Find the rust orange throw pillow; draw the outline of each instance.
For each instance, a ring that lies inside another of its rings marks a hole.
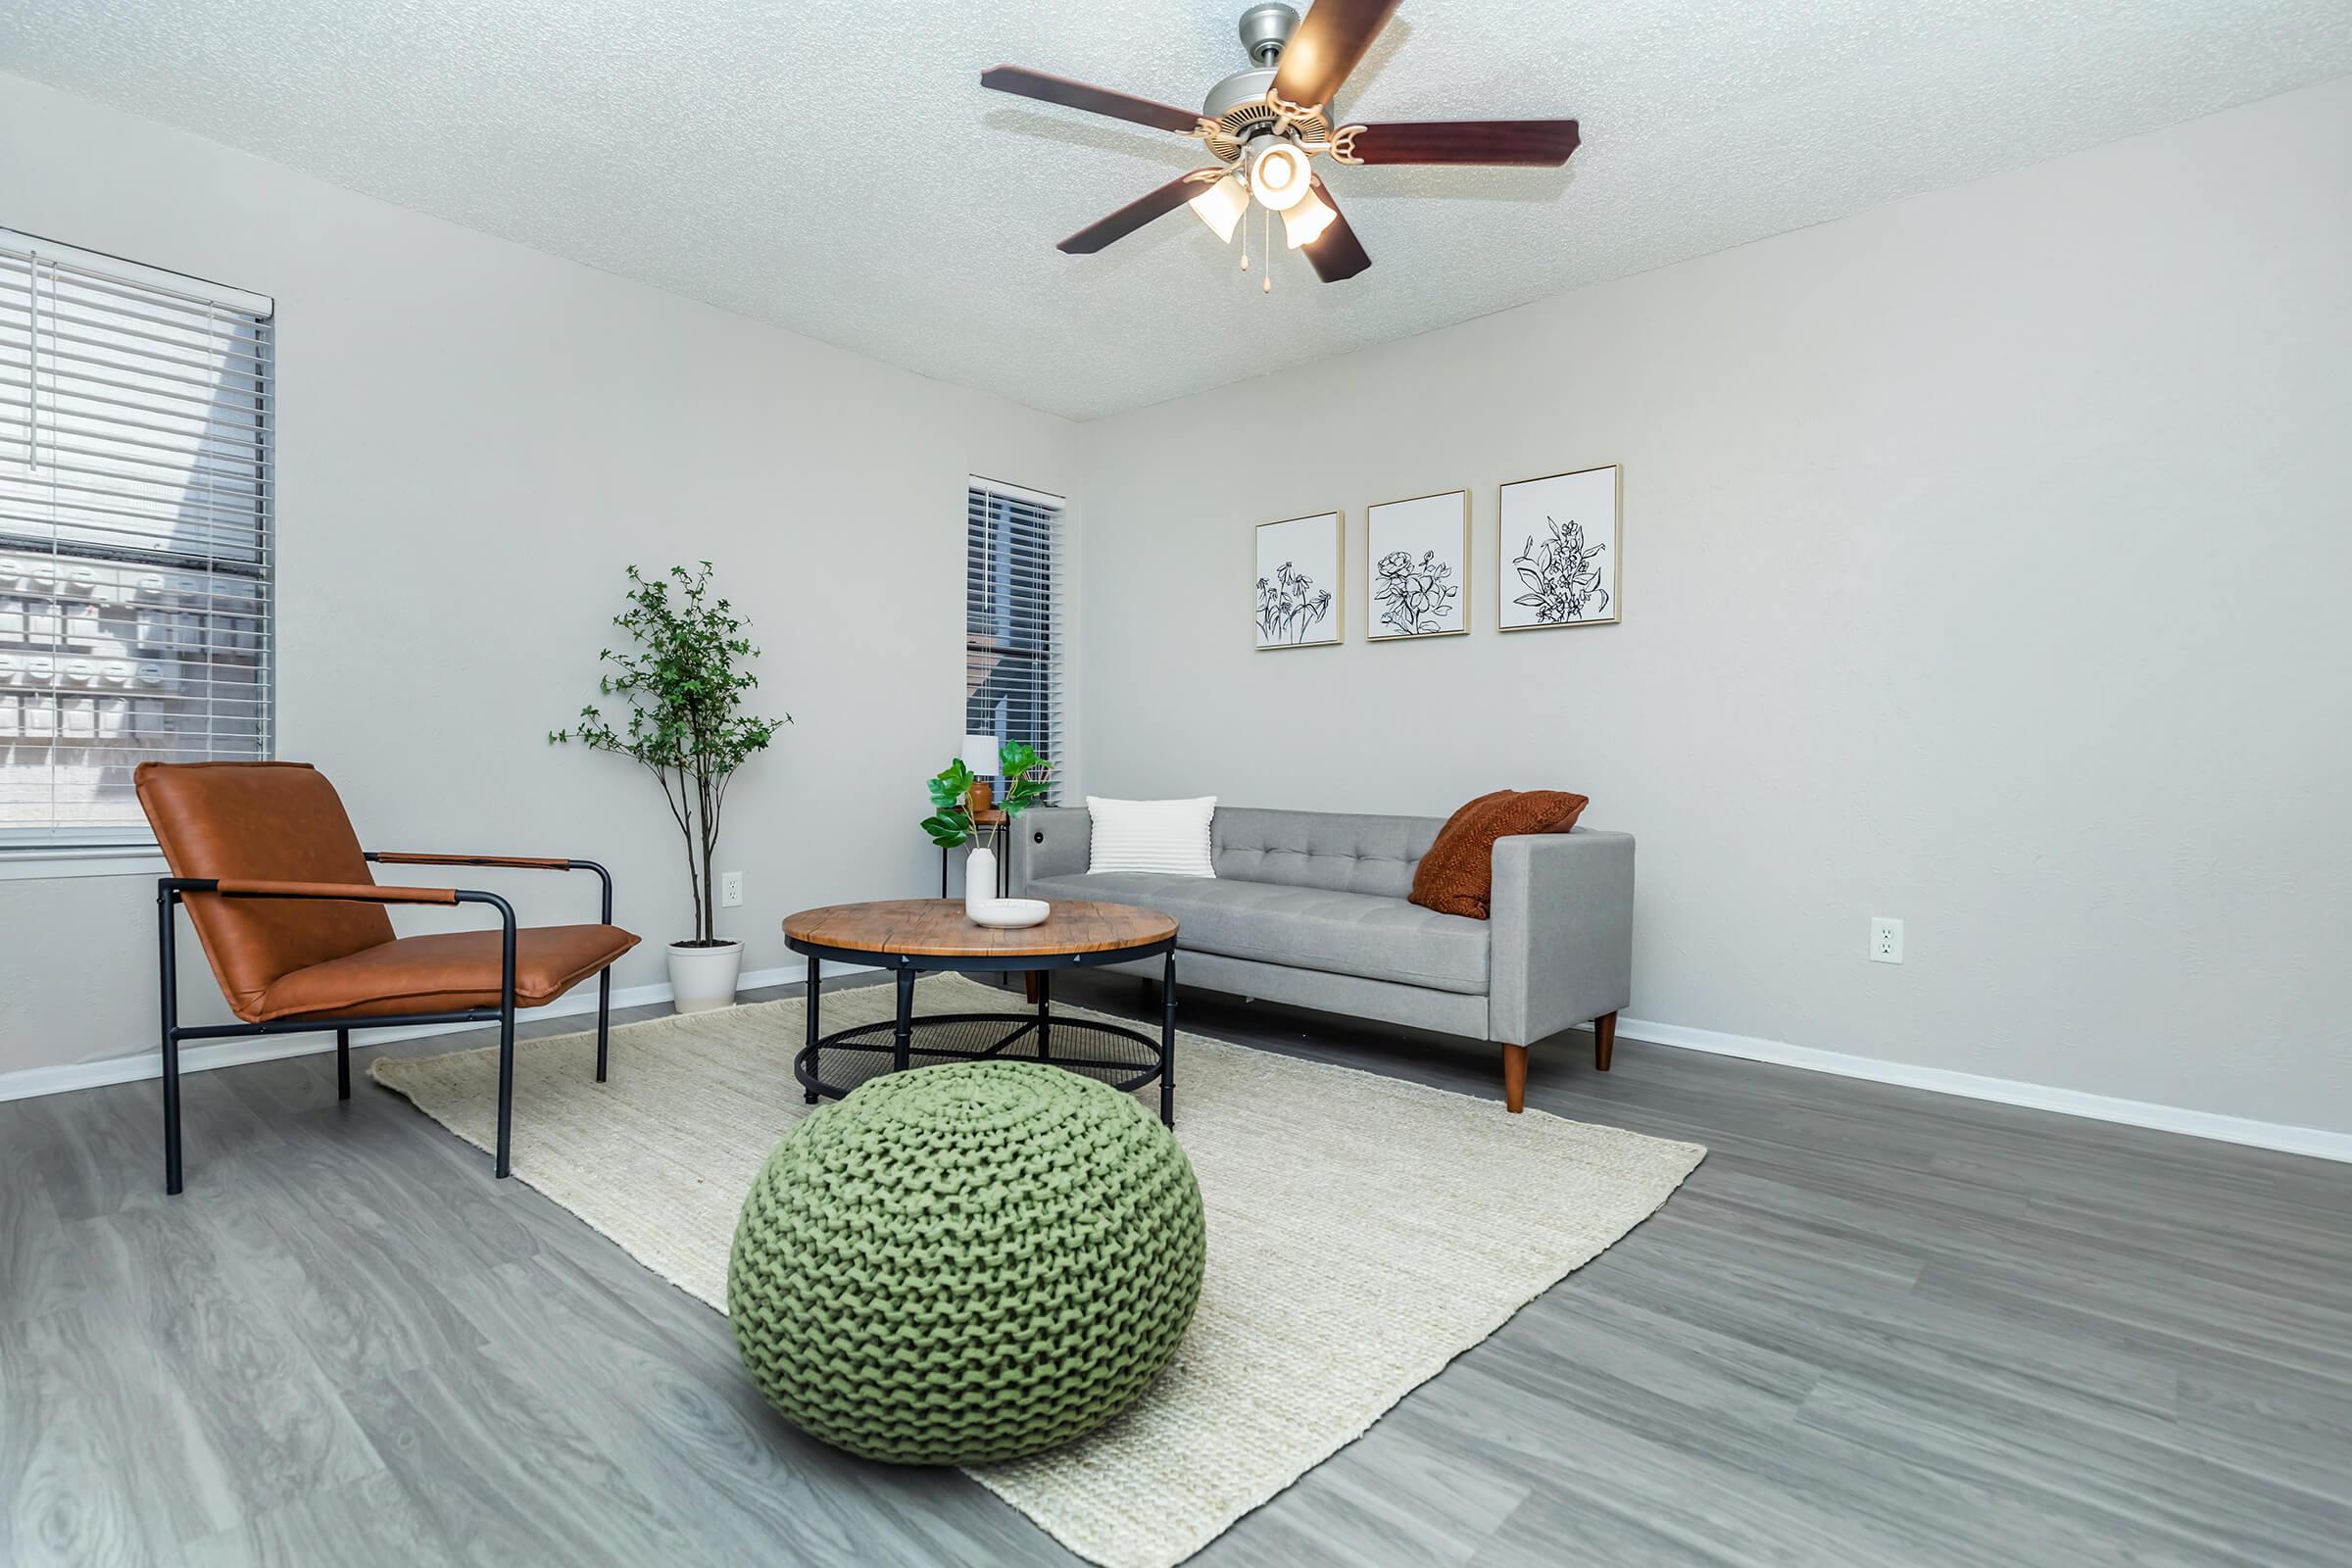
[[[1586,796],[1557,791],[1515,792],[1506,790],[1480,797],[1453,812],[1416,867],[1409,902],[1443,912],[1480,919],[1489,919],[1493,886],[1492,854],[1495,840],[1509,836],[1570,831],[1589,802]]]

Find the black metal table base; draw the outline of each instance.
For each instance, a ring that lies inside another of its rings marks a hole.
[[[820,1034],[821,954],[808,949],[807,1042],[794,1058],[794,1071],[808,1103],[843,1097],[876,1075],[945,1062],[984,1060],[1031,1060],[1045,1062],[1102,1081],[1125,1093],[1158,1083],[1162,1123],[1173,1128],[1175,1015],[1175,956],[1172,944],[1164,948],[1161,1029],[1157,1041],[1139,1029],[1102,1019],[1057,1017],[1052,1009],[1052,966],[1016,969],[1004,960],[966,964],[952,959],[939,963],[939,971],[989,970],[1033,974],[1038,988],[1034,1013],[977,1012],[915,1016],[911,1009],[917,967],[904,956],[892,960],[897,996],[893,1018]],[[1086,956],[1024,960],[1074,965]],[[1121,962],[1150,954],[1116,954]]]

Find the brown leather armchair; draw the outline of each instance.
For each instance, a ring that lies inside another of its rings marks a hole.
[[[159,941],[167,1193],[182,1191],[177,1054],[180,1041],[333,1029],[337,1039],[339,1098],[350,1097],[349,1033],[352,1026],[496,1021],[501,1027],[496,1176],[510,1175],[515,1008],[548,1004],[593,973],[599,977],[596,1080],[607,1079],[612,963],[637,944],[638,937],[612,925],[612,879],[604,867],[588,860],[363,851],[332,784],[307,762],[145,763],[134,770],[135,789],[172,875],[159,880]],[[495,893],[448,888],[378,886],[368,868],[368,862],[593,870],[602,881],[602,923],[518,929],[513,906]],[[237,1024],[183,1027],[177,1018],[175,907],[183,903]],[[487,905],[500,915],[501,929],[395,937],[386,905]]]

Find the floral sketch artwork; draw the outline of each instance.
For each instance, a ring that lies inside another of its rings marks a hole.
[[[1608,590],[1601,586],[1601,568],[1595,562],[1608,548],[1604,543],[1587,548],[1582,524],[1573,518],[1564,523],[1547,516],[1548,535],[1541,541],[1531,536],[1512,564],[1526,592],[1513,600],[1514,605],[1529,609],[1540,622],[1556,623],[1588,618],[1607,610]]]
[[[1287,561],[1278,566],[1272,582],[1262,576],[1257,579],[1257,627],[1261,641],[1295,645],[1302,643],[1314,628],[1327,618],[1335,597],[1329,588],[1318,589],[1313,579]]]
[[[1466,582],[1469,569],[1468,493],[1458,491],[1374,506],[1366,514],[1370,580],[1367,592],[1372,640],[1454,634],[1466,631]]]
[[[1618,470],[1612,466],[1503,485],[1499,505],[1499,552],[1503,562],[1499,625],[1505,630],[1613,622],[1618,619]]]
[[[1258,526],[1256,533],[1256,568],[1254,617],[1256,646],[1261,649],[1301,647],[1335,643],[1342,639],[1342,613],[1339,596],[1342,567],[1342,517],[1338,512]]]
[[[1454,569],[1450,564],[1438,562],[1433,551],[1424,551],[1417,563],[1407,552],[1397,551],[1382,557],[1376,564],[1375,599],[1381,609],[1380,623],[1397,635],[1428,635],[1443,630],[1443,621],[1459,596],[1459,588],[1448,581]]]

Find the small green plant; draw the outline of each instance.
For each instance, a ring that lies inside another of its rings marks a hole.
[[[985,829],[974,823],[970,810],[970,795],[979,778],[959,757],[926,782],[933,813],[920,824],[938,846],[950,850],[980,839],[992,842],[993,825]],[[1053,765],[1026,743],[1006,741],[1001,743],[1000,765],[1006,792],[995,802],[1008,822],[1023,811],[1044,802]]]
[[[759,682],[738,661],[759,657],[729,600],[709,598],[711,563],[704,561],[696,573],[678,565],[650,580],[628,566],[627,607],[613,621],[639,645],[636,653],[603,649],[599,659],[614,667],[600,678],[600,693],[627,704],[626,726],[617,729],[594,704],[584,707],[574,727],[550,732],[551,745],[577,741],[590,749],[631,757],[655,775],[686,843],[690,889],[696,910],[696,936],[685,946],[720,946],[714,935],[713,860],[726,790],[735,772],[752,757],[765,749],[790,715],[771,720],[742,712],[746,696]]]

